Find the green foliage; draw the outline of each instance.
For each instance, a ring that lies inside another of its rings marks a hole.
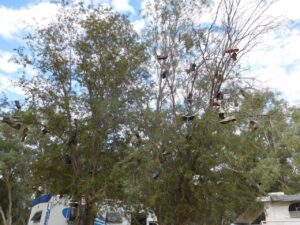
[[[28,187],[29,166],[31,161],[32,151],[26,147],[21,144],[18,131],[17,131],[5,124],[0,124],[0,133],[1,137],[0,142],[0,187],[1,199],[0,206],[5,214],[7,224],[10,224],[11,222],[19,224],[25,224],[28,211],[27,203],[29,199],[30,195]]]
[[[143,64],[147,58],[145,47],[139,40],[127,18],[102,8],[81,8],[62,9],[57,20],[45,28],[38,29],[34,35],[29,35],[26,40],[32,57],[20,53],[15,61],[21,62],[25,61],[37,71],[37,75],[29,79],[22,79],[19,84],[27,91],[29,104],[29,110],[23,114],[24,121],[31,125],[31,139],[39,148],[37,152],[36,159],[32,166],[32,185],[41,185],[51,193],[67,194],[79,200],[83,195],[88,205],[85,224],[92,224],[98,203],[107,199],[122,199],[122,190],[119,181],[111,178],[114,165],[125,157],[124,129],[133,129],[143,106],[145,96],[144,91],[148,88],[143,83],[148,76]]]
[[[217,34],[214,27],[201,27],[191,16],[201,14],[204,7],[209,6],[207,1],[175,1],[161,0],[148,5],[151,9],[146,14],[149,23],[142,41],[134,31],[127,18],[104,8],[65,7],[48,27],[38,29],[26,38],[29,54],[19,48],[15,61],[33,67],[37,75],[20,79],[19,85],[26,91],[28,104],[26,110],[18,113],[29,130],[28,144],[35,145],[29,179],[32,186],[42,186],[50,193],[66,194],[80,201],[83,196],[87,204],[84,224],[92,224],[98,205],[107,200],[120,200],[138,212],[141,208],[154,210],[161,225],[198,224],[229,224],[260,195],[280,190],[292,193],[298,190],[299,138],[300,112],[298,108],[290,108],[273,93],[254,89],[251,83],[241,77],[242,69],[225,51],[229,48],[246,42],[239,56],[247,53],[255,44],[255,39],[248,41],[248,37],[256,37],[270,29],[264,23],[253,29],[252,17],[238,23],[232,21],[237,15],[229,14],[240,10],[227,10],[228,5],[218,8],[216,18],[222,22]],[[213,104],[218,93],[223,91],[226,95],[222,104],[227,114],[236,116],[236,123],[221,124],[218,110]],[[11,166],[18,155],[10,149],[0,162],[0,168]],[[169,54],[164,62],[153,61],[148,52],[156,56],[161,53]],[[184,121],[183,115],[196,116],[190,121]],[[15,146],[6,138],[2,146]],[[167,69],[168,78],[160,76]],[[263,18],[254,12],[255,18]],[[243,32],[236,32],[240,27]],[[190,70],[194,62],[195,68]],[[191,93],[190,103],[188,97]]]

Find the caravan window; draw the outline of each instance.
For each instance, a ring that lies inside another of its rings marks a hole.
[[[293,203],[289,205],[289,213],[291,218],[300,218],[300,203]]]
[[[37,211],[33,216],[31,219],[31,222],[32,220],[34,224],[35,223],[40,222],[42,214],[42,211]]]
[[[116,212],[107,212],[106,217],[106,222],[109,223],[122,223],[122,217],[120,213]]]

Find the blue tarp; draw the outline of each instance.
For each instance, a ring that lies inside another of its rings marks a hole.
[[[106,225],[105,221],[99,218],[95,218],[94,225]]]
[[[50,200],[52,196],[48,194],[44,195],[43,195],[37,198],[32,201],[32,207],[36,205],[41,203],[45,203],[49,201]]]

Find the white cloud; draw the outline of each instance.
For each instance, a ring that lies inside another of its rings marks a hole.
[[[73,3],[78,4],[78,3],[82,3],[82,2],[86,5],[92,4],[94,5],[105,4],[109,4],[109,0],[73,0]]]
[[[13,81],[2,74],[0,74],[0,91],[6,93],[8,92],[13,93],[20,95],[24,95],[25,94],[23,90],[19,87],[15,85]]]
[[[29,29],[38,23],[40,25],[44,25],[48,24],[51,19],[54,18],[57,11],[58,6],[57,5],[44,2],[36,5],[31,5],[18,9],[13,9],[7,8],[3,6],[0,6],[0,36],[1,36],[7,39],[19,39],[21,35],[22,31]]]
[[[12,53],[8,52],[5,52],[0,50],[0,70],[6,73],[12,73],[17,72],[17,71],[21,66],[15,63],[10,60],[12,57]]]
[[[130,5],[128,0],[112,0],[111,4],[114,9],[119,12],[128,12],[134,14],[136,13],[133,7]]]
[[[300,18],[299,10],[300,6],[300,1],[290,0],[279,0],[272,5],[269,11],[269,15],[277,17],[280,16],[284,17],[289,20],[299,20]]]
[[[284,98],[292,104],[300,104],[300,91],[299,87],[300,79],[299,73],[300,67],[300,47],[298,44],[300,41],[300,29],[284,29],[284,32],[277,30],[265,36],[261,41],[262,42],[260,46],[249,53],[242,61],[244,65],[249,65],[250,69],[247,74],[259,80],[261,85],[281,92]]]
[[[139,20],[136,20],[132,22],[134,30],[138,33],[142,33],[141,32],[145,26],[145,20],[143,19]]]

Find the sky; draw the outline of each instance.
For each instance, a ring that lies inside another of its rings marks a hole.
[[[287,100],[291,105],[300,105],[300,20],[300,15],[299,11],[300,5],[300,0],[279,0],[269,9],[269,14],[277,18],[284,18],[286,22],[283,27],[278,28],[264,36],[261,40],[261,44],[253,50],[245,57],[241,60],[241,64],[249,66],[249,70],[244,72],[258,80],[261,86],[280,92],[283,98]],[[13,53],[13,49],[18,47],[24,45],[22,38],[29,27],[35,24],[47,24],[55,15],[57,5],[49,3],[50,0],[0,0],[0,92],[4,92],[12,100],[23,98],[23,93],[21,89],[15,86],[13,82],[17,80],[20,76],[18,72],[20,66],[13,63],[10,59]],[[145,24],[140,15],[140,9],[145,0],[84,0],[95,3],[108,4],[115,10],[129,15],[135,29],[140,32]]]

